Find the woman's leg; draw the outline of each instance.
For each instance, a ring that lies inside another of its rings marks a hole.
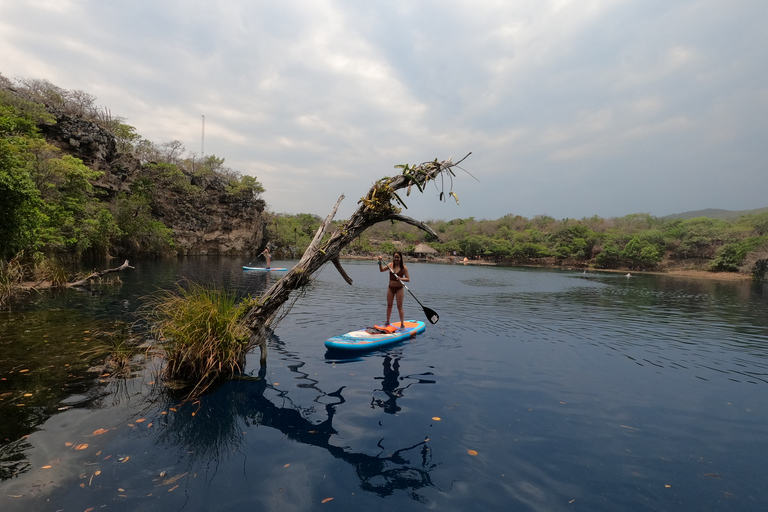
[[[386,321],[385,326],[390,325],[391,314],[393,305],[393,301],[395,294],[391,287],[387,287],[387,300]]]
[[[401,328],[404,328],[404,311],[403,306],[404,292],[404,288],[399,288],[396,293],[397,303],[397,307],[401,323]]]

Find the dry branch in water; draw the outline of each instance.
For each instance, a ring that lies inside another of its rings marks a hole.
[[[66,287],[75,287],[84,286],[92,280],[97,279],[108,273],[117,272],[127,269],[134,269],[134,267],[129,265],[128,260],[125,260],[121,266],[91,273],[91,274],[84,278],[73,282],[67,283]]]
[[[451,158],[441,161],[436,160],[415,166],[401,165],[396,167],[402,169],[402,173],[392,177],[385,177],[375,182],[366,195],[360,199],[358,208],[348,220],[327,238],[326,233],[344,196],[340,197],[333,209],[318,229],[314,238],[301,259],[283,278],[276,282],[246,314],[243,321],[253,333],[250,344],[252,349],[258,345],[261,349],[261,364],[266,363],[266,330],[279,322],[278,313],[290,297],[290,293],[307,285],[313,275],[330,260],[348,283],[352,285],[352,281],[344,272],[338,260],[340,252],[371,226],[386,220],[397,220],[411,224],[439,238],[431,228],[419,221],[400,214],[401,207],[407,207],[396,191],[405,189],[408,197],[414,187],[422,193],[427,184],[440,178],[439,196],[442,201],[446,196],[446,179],[449,184],[447,195],[458,203],[458,197],[453,190],[454,169],[469,155],[454,163]]]

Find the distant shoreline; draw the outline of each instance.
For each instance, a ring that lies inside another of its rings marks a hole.
[[[752,275],[736,272],[713,272],[704,270],[694,269],[652,270],[639,271],[624,269],[606,269],[586,268],[587,273],[611,273],[630,274],[634,276],[645,274],[724,281],[752,281]],[[474,260],[462,261],[458,257],[453,261],[444,257],[427,259],[406,257],[406,262],[416,262],[461,265],[494,266],[529,268],[545,268],[565,270],[576,272],[583,272],[585,267],[539,264],[517,264],[506,262],[496,262],[484,260]],[[377,256],[352,256],[348,255],[340,258],[354,260],[375,260]]]

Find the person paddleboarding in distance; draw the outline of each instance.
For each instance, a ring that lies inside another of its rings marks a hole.
[[[266,260],[266,269],[270,269],[271,259],[271,255],[268,247],[258,255],[260,256],[264,255]]]
[[[400,319],[400,328],[404,328],[404,312],[403,308],[404,288],[403,282],[410,282],[408,270],[404,263],[402,253],[398,251],[393,252],[392,263],[384,265],[381,256],[378,257],[378,264],[380,272],[389,272],[389,279],[387,291],[387,303],[386,322],[385,326],[389,326],[390,322],[393,304],[395,297],[397,301],[397,307]]]

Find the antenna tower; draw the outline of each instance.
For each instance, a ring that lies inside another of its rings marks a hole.
[[[201,156],[204,157],[205,153],[204,154],[204,149],[205,129],[205,117],[206,116],[202,115],[202,125],[201,146]]]

